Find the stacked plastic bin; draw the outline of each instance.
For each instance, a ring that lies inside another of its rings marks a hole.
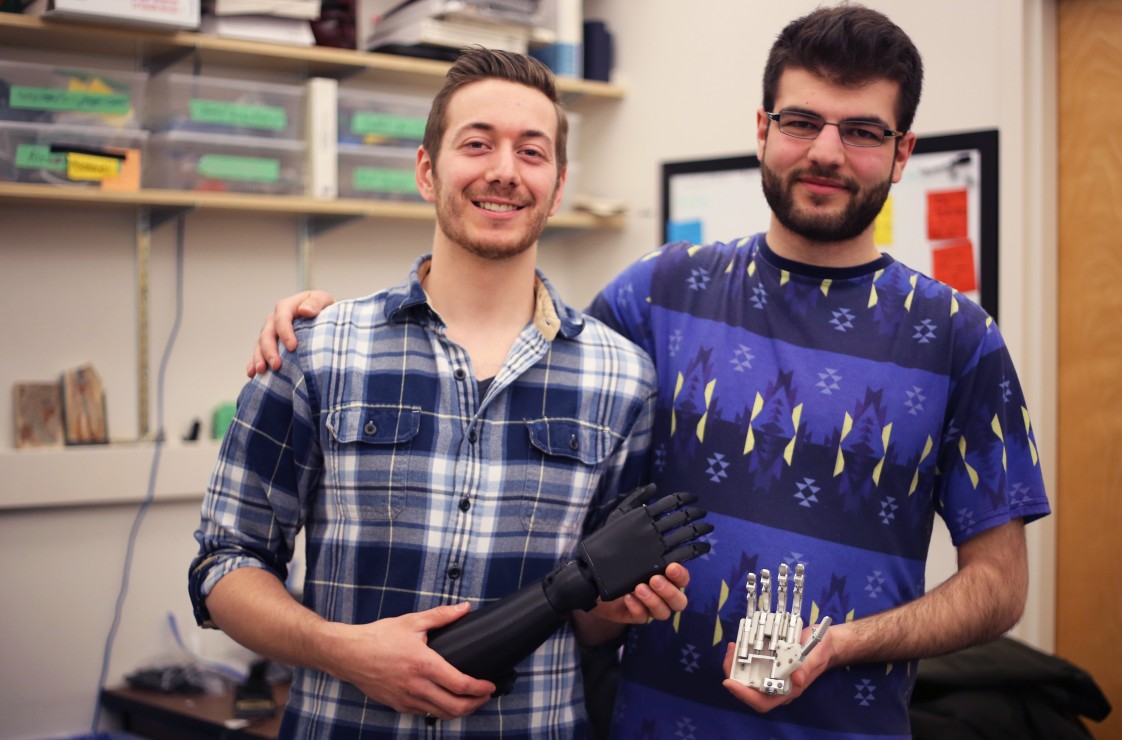
[[[143,74],[64,65],[33,64],[0,59],[0,180],[30,183],[44,183],[123,190],[138,189],[147,133],[140,128],[145,104],[145,78]]]
[[[422,143],[425,125],[431,101],[422,97],[392,94],[339,87],[338,96],[338,197],[343,198],[363,198],[398,201],[422,201],[416,185],[414,173],[418,146]]]
[[[150,79],[147,128],[152,132],[144,175],[145,187],[185,190],[287,195],[302,195],[305,191],[305,92],[303,86],[163,72]]]

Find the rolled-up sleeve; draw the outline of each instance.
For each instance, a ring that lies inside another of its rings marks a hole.
[[[318,434],[318,414],[314,413],[305,376],[294,354],[285,354],[281,370],[260,375],[249,382],[239,395],[236,414],[221,445],[219,457],[202,504],[200,524],[194,535],[200,548],[189,569],[189,591],[196,620],[200,626],[214,627],[204,601],[214,586],[225,575],[241,567],[263,568],[285,582],[297,534],[303,526],[309,500],[322,477],[322,454]]]

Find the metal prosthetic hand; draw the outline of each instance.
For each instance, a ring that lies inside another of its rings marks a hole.
[[[800,615],[804,588],[804,567],[801,563],[795,567],[794,586],[790,611],[786,611],[788,566],[782,563],[778,575],[778,593],[775,612],[771,611],[771,578],[768,570],[761,570],[759,597],[756,592],[756,574],[749,573],[747,581],[747,613],[740,623],[730,678],[770,695],[790,693],[792,686],[787,677],[801,664],[820,641],[831,623],[831,617],[824,617],[803,646],[799,643],[804,623]]]
[[[536,649],[563,624],[572,610],[591,610],[600,599],[612,600],[629,593],[672,563],[686,561],[709,551],[709,543],[696,541],[713,530],[710,524],[698,521],[707,514],[703,509],[688,506],[697,499],[692,494],[675,493],[648,504],[643,503],[656,492],[651,484],[630,493],[601,528],[580,542],[577,557],[560,565],[551,574],[490,605],[474,611],[446,626],[429,632],[427,644],[463,673],[497,683],[497,694],[508,693],[516,677],[513,667]]]

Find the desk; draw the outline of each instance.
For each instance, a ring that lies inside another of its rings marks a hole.
[[[156,691],[123,687],[104,689],[101,693],[101,703],[120,717],[123,731],[158,740],[204,740],[215,738],[246,740],[276,739],[278,733],[289,687],[285,684],[273,688],[278,710],[273,717],[254,721],[245,729],[233,730],[225,726],[224,722],[233,718],[233,693],[193,695],[167,694]]]

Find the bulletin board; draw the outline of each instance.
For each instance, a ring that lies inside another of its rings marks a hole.
[[[878,249],[906,265],[946,283],[974,300],[996,319],[998,302],[998,133],[996,129],[938,136],[919,137],[900,182],[894,185],[873,230]],[[762,192],[758,158],[754,154],[713,159],[663,163],[662,168],[662,199],[663,241],[686,240],[697,244],[729,240],[767,230],[771,213]]]

